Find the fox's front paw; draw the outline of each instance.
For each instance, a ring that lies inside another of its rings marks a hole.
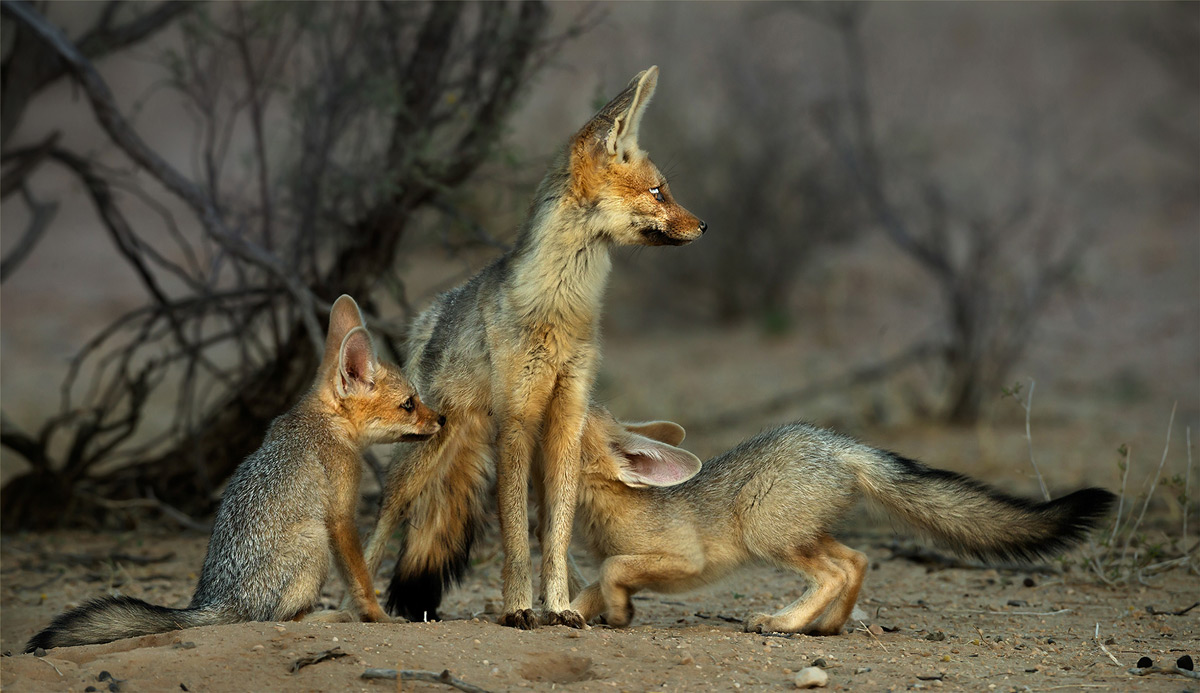
[[[549,611],[545,612],[542,618],[542,625],[561,625],[579,629],[583,629],[587,627],[584,619],[581,614],[573,610],[565,610],[559,612]]]
[[[627,627],[631,622],[635,613],[634,607],[632,601],[626,601],[623,607],[615,605],[607,610],[604,616],[604,620],[606,624],[612,627],[620,628]]]
[[[375,623],[389,623],[393,620],[381,609],[367,610],[361,616],[362,622]]]
[[[538,627],[538,619],[532,609],[524,609],[513,612],[507,613],[501,616],[498,623],[503,626],[516,628],[524,630],[532,630]]]
[[[745,622],[744,628],[746,632],[760,633],[785,632],[781,627],[777,620],[774,616],[763,613],[758,613]]]

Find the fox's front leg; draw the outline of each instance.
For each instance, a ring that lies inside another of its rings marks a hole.
[[[351,499],[339,498],[334,502],[326,521],[331,547],[339,573],[346,585],[349,597],[362,620],[370,622],[388,622],[388,618],[379,605],[362,551],[359,534],[354,522],[354,504],[357,499],[357,491]]]
[[[591,621],[605,611],[605,603],[599,582],[594,582],[583,588],[571,603],[571,609],[579,613],[585,623]]]
[[[542,519],[542,563],[541,582],[544,607],[543,622],[549,625],[565,625],[577,628],[585,627],[584,619],[569,607],[569,547],[580,473],[580,441],[587,401],[586,377],[560,376],[549,404],[544,428],[541,460],[542,506],[539,511]]]
[[[497,474],[497,500],[504,557],[502,576],[503,613],[499,621],[501,625],[531,630],[538,625],[532,607],[532,583],[530,571],[531,562],[528,535],[528,488],[530,456],[533,448],[533,437],[519,419],[504,426],[500,436],[500,453]]]
[[[605,607],[605,617],[608,625],[621,628],[629,624],[634,614],[630,596],[645,587],[652,586],[669,591],[672,583],[691,579],[700,573],[703,567],[702,562],[683,556],[660,554],[644,555],[621,555],[608,557],[601,566],[599,583],[600,591]],[[590,591],[591,586],[575,601],[582,605],[586,594]]]

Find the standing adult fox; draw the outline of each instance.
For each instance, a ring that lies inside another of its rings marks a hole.
[[[587,621],[603,613],[609,626],[627,626],[634,612],[629,596],[638,591],[682,592],[716,581],[748,563],[767,562],[798,572],[811,586],[798,600],[773,614],[757,614],[745,623],[748,631],[838,634],[856,603],[868,563],[866,556],[835,541],[829,532],[863,495],[909,525],[956,552],[985,559],[1010,558],[1024,559],[1055,554],[1078,542],[1106,514],[1115,497],[1101,488],[1086,488],[1046,503],[1011,496],[963,475],[934,468],[808,424],[796,423],[765,431],[701,465],[695,455],[676,447],[684,438],[683,428],[669,421],[622,425],[600,406],[591,407],[583,435],[578,526],[601,563],[599,580],[585,588],[571,604]]]
[[[331,551],[356,613],[365,621],[388,621],[378,602],[365,564],[354,518],[359,496],[363,449],[372,444],[426,439],[438,431],[445,419],[422,404],[414,388],[395,365],[379,362],[356,302],[344,294],[333,304],[325,351],[313,387],[293,408],[273,421],[260,448],[241,463],[230,479],[219,506],[201,575],[190,605],[184,609],[166,608],[125,596],[96,599],[61,615],[29,641],[25,651],[103,642],[190,627],[253,621],[280,621],[305,617],[316,603],[328,574]],[[322,612],[317,619],[340,619],[343,614]]]
[[[541,588],[545,623],[583,627],[583,620],[568,608],[567,553],[575,505],[580,433],[599,356],[598,325],[613,245],[683,245],[701,236],[707,225],[675,202],[667,182],[638,143],[639,124],[656,86],[658,70],[654,66],[640,73],[572,137],[538,187],[527,218],[512,249],[461,286],[439,296],[412,324],[406,368],[433,407],[445,413],[450,423],[429,442],[400,449],[388,472],[378,521],[365,554],[373,575],[392,532],[405,517],[409,524],[390,587],[388,607],[412,620],[436,618],[444,587],[462,576],[495,471],[504,559],[502,624],[528,629],[539,623],[533,611],[527,515],[527,490],[531,468],[540,503],[539,534],[542,545]]]

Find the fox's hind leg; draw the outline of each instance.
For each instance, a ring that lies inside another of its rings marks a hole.
[[[747,622],[745,627],[748,632],[804,632],[836,601],[850,581],[850,577],[839,561],[835,561],[826,550],[824,537],[815,543],[797,548],[788,555],[774,557],[775,561],[803,575],[809,583],[805,593],[796,601],[773,614],[757,614]]]
[[[869,564],[866,555],[841,544],[827,534],[821,541],[821,546],[833,561],[839,564],[847,576],[847,583],[827,610],[817,618],[806,631],[814,635],[835,635],[841,632],[855,605]]]

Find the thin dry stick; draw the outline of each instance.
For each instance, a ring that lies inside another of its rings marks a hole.
[[[1045,612],[1037,612],[1015,611],[1011,612],[1001,611],[979,610],[953,610],[954,612],[961,613],[987,614],[1009,616],[1047,616],[1064,614],[1072,611],[1071,607],[1057,610]]]
[[[1182,540],[1181,545],[1186,552],[1188,544],[1187,538],[1188,532],[1188,514],[1191,500],[1190,495],[1190,473],[1192,465],[1192,445],[1190,439],[1190,426],[1185,428],[1186,434],[1186,438],[1187,464],[1185,470],[1185,485],[1183,499]]]
[[[1097,644],[1116,666],[1120,667],[1121,665],[1118,659],[1113,655],[1099,638],[1099,625],[1097,621],[1096,625],[1094,638]]]
[[[861,629],[873,638],[881,647],[885,652],[889,652],[886,647],[878,636],[874,632],[873,633],[867,625],[860,620],[859,622],[862,627]]]
[[[440,674],[430,671],[385,669],[381,668],[367,668],[360,677],[364,679],[380,679],[404,681],[420,681],[447,685],[469,693],[488,693],[486,689],[474,685],[453,677],[448,670],[443,670]]]
[[[1130,466],[1131,452],[1129,446],[1125,445],[1123,448],[1125,458],[1124,461],[1124,471],[1122,481],[1121,491],[1118,498],[1119,500],[1112,531],[1109,541],[1109,547],[1114,546],[1122,517]]]
[[[1122,560],[1123,562],[1131,542],[1145,516],[1148,506],[1151,501],[1158,482],[1161,477],[1162,472],[1169,449],[1170,438],[1177,407],[1177,401],[1173,406],[1171,416],[1169,421],[1167,435],[1163,453],[1158,469],[1153,479],[1137,521],[1130,529],[1122,552]]]
[[[1028,393],[1027,402],[1023,403],[1018,400],[1025,412],[1025,431],[1030,461],[1036,475],[1045,500],[1050,501],[1051,497],[1035,460],[1031,434],[1031,421],[1032,399],[1036,382],[1035,380],[1031,379]]]

